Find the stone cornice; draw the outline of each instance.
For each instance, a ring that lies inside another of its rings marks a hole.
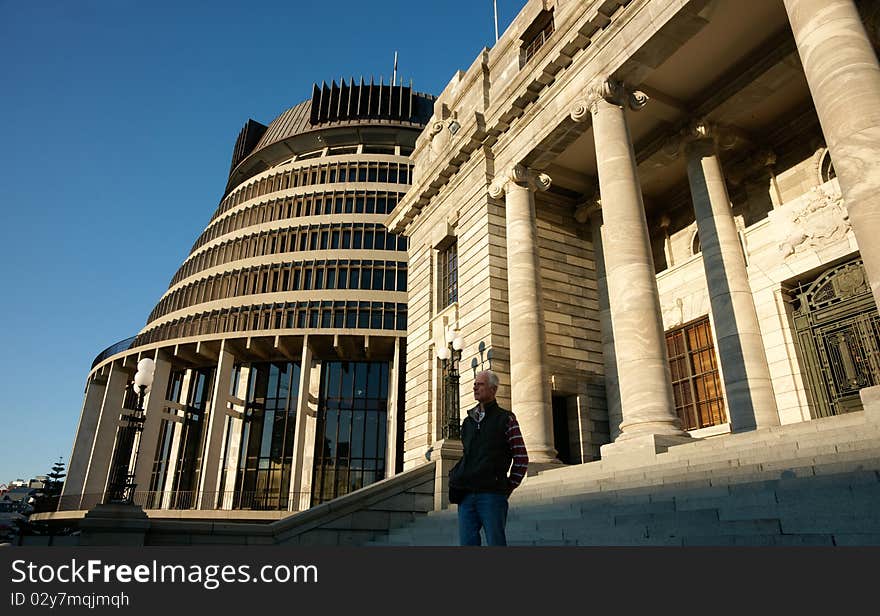
[[[615,10],[620,6],[627,6],[633,0],[614,0],[612,8],[608,2],[594,2],[590,10],[565,13],[569,21],[557,23],[557,34],[561,38],[539,54],[542,64],[529,71],[524,68],[502,91],[492,93],[492,98],[501,103],[488,106],[485,114],[474,111],[467,114],[459,111],[458,120],[461,124],[460,131],[450,140],[447,150],[436,160],[425,167],[405,197],[386,220],[386,226],[394,233],[401,233],[441,189],[478,147],[491,147],[509,128],[512,122],[524,113],[526,107],[539,98],[540,94],[550,84],[559,79],[559,73],[572,64],[574,58],[592,46],[594,36],[612,23],[611,13],[616,21],[627,13]],[[489,65],[493,64],[494,48],[490,52]],[[416,165],[422,165],[417,152]],[[508,31],[504,36],[519,36]]]

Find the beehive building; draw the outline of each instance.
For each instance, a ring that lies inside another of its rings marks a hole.
[[[137,405],[130,384],[138,360],[148,356],[156,361],[155,380],[145,402],[145,420],[131,461],[136,483],[135,502],[148,509],[216,509],[301,510],[382,479],[401,467],[402,386],[406,353],[407,302],[406,238],[388,233],[383,223],[411,183],[410,153],[433,108],[433,99],[406,86],[361,81],[315,85],[312,97],[281,114],[267,126],[249,119],[236,140],[223,198],[139,333],[99,354],[91,369],[60,508],[86,509],[103,499],[117,458],[119,420]]]

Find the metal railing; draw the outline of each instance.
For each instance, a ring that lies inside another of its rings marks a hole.
[[[265,511],[302,511],[311,507],[312,497],[311,492],[298,492],[282,495],[253,491],[228,491],[206,492],[201,494],[201,500],[197,491],[134,491],[131,502],[145,509],[160,510],[242,510]],[[106,501],[106,493],[64,495],[58,499],[57,511],[87,510]]]
[[[108,347],[98,354],[94,360],[91,367],[93,368],[106,359],[111,356],[131,348],[137,336],[132,336],[116,343]]]

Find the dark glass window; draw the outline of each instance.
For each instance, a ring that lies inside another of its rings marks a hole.
[[[370,288],[373,290],[382,290],[384,283],[384,274],[385,276],[384,268],[374,266],[373,277],[372,284]]]
[[[450,305],[458,300],[457,277],[457,241],[454,241],[445,248],[440,250],[438,254],[438,309],[442,309]]]
[[[196,504],[202,457],[205,443],[207,418],[213,393],[214,369],[204,368],[191,372],[188,400],[184,414],[180,437],[172,489],[170,508],[177,509],[193,508]]]
[[[388,364],[384,362],[326,362],[323,369],[319,403],[312,488],[312,504],[319,504],[371,484],[385,478],[385,458],[387,427],[388,381]]]
[[[338,289],[348,289],[348,266],[342,266],[339,268],[338,279]]]
[[[242,427],[240,445],[240,459],[233,502],[233,508],[282,510],[288,508],[296,416],[296,402],[298,390],[300,367],[295,363],[269,363],[251,364],[248,382],[246,416]],[[299,507],[300,499],[295,495],[294,509]]]
[[[523,42],[521,49],[521,65],[523,65],[531,59],[550,37],[555,30],[553,14],[553,10],[547,11],[546,10],[541,12],[534,22],[524,33],[522,38]]]
[[[154,458],[147,501],[145,505],[148,508],[160,508],[167,507],[167,502],[163,502],[165,484],[172,454],[172,446],[176,422],[164,419],[161,422],[160,434]],[[165,399],[172,402],[180,402],[185,371],[179,370],[172,372],[166,391]]]

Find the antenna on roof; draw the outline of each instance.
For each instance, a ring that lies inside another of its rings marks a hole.
[[[392,78],[391,85],[394,86],[396,85],[396,79],[398,63],[398,53],[396,50],[394,53],[393,73]]]
[[[493,0],[494,14],[495,39],[496,43],[499,39],[498,28],[498,17],[497,4],[497,0]]]

